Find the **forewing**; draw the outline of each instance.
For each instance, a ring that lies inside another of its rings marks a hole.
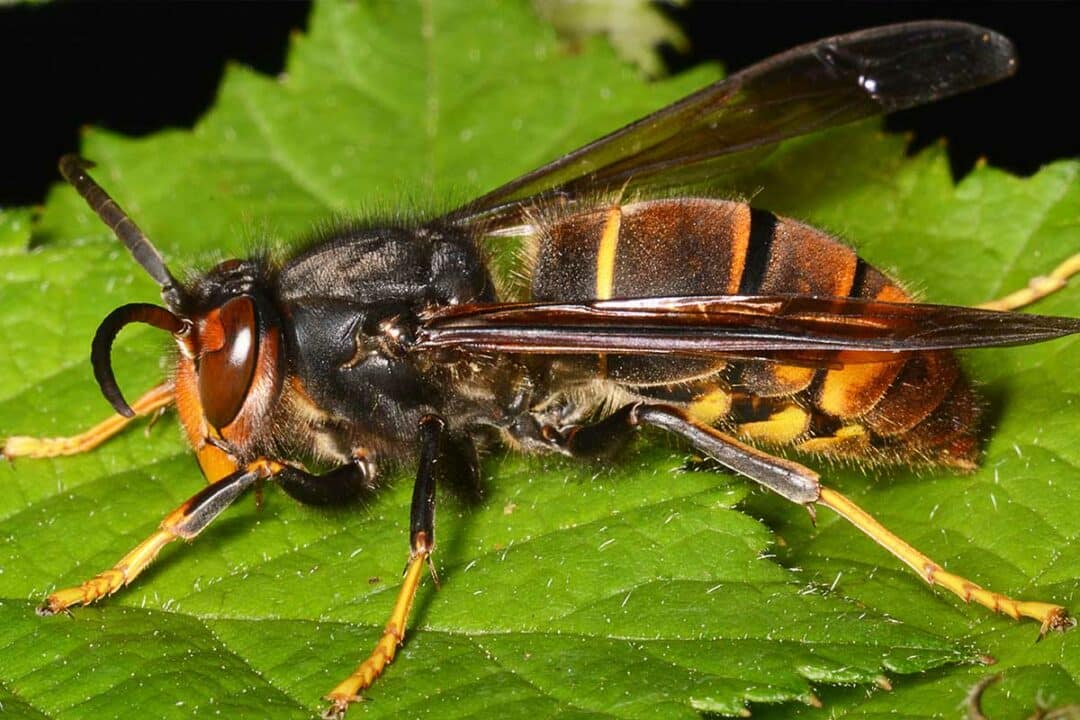
[[[554,195],[569,201],[607,189],[663,188],[694,183],[748,166],[783,139],[930,102],[990,83],[1012,74],[1016,65],[1013,46],[1007,38],[981,27],[957,22],[931,21],[883,26],[805,44],[758,63],[512,181],[450,214],[448,220],[466,224],[481,222],[494,229],[521,223],[524,211],[541,196]]]
[[[1080,320],[943,305],[883,302],[851,298],[795,296],[699,296],[610,300],[581,303],[512,303],[449,307],[436,310],[424,319],[416,348],[422,350],[449,348],[467,351],[567,355],[610,353],[614,354],[703,356],[780,361],[807,365],[825,365],[883,361],[902,353],[1025,344],[1039,342],[1080,332]]]

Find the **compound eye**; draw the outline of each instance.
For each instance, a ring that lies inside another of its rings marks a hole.
[[[238,414],[251,387],[254,375],[258,341],[256,317],[253,301],[247,297],[239,297],[228,301],[221,308],[207,316],[202,333],[215,339],[210,350],[205,347],[199,358],[198,373],[198,388],[205,417],[217,430],[227,426]]]

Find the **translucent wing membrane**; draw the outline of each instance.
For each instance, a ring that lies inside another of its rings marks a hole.
[[[703,296],[596,301],[587,303],[517,303],[451,307],[435,311],[426,320],[419,337],[418,348],[456,348],[471,351],[564,354],[620,353],[654,355],[699,355],[780,360],[802,364],[832,365],[838,352],[844,352],[843,362],[879,362],[899,353],[1024,344],[1052,339],[1080,332],[1080,320],[930,304],[891,303],[848,298],[793,296]]]
[[[834,37],[801,46],[752,66],[564,156],[493,191],[450,214],[450,219],[462,223],[484,221],[489,226],[514,225],[539,195],[555,194],[568,199],[607,188],[671,187],[694,182],[747,166],[784,139],[933,101],[987,84],[1012,74],[1016,66],[1014,48],[1008,39],[982,27],[956,22],[932,21],[887,26]]]

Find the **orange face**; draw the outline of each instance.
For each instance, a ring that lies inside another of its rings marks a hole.
[[[238,295],[196,320],[187,336],[177,338],[181,351],[176,370],[176,394],[178,410],[189,442],[196,451],[204,475],[212,482],[236,470],[238,459],[235,454],[244,454],[255,441],[256,419],[264,420],[271,400],[276,396],[280,381],[277,369],[279,334],[274,326],[260,331],[254,298]]]

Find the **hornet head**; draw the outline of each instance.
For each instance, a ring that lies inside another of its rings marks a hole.
[[[183,356],[194,364],[198,399],[206,422],[216,435],[238,417],[254,387],[276,381],[278,344],[274,309],[258,290],[258,264],[234,259],[222,263],[190,287],[182,286],[169,271],[161,255],[148,238],[109,195],[86,172],[93,164],[68,154],[60,160],[60,172],[123,243],[134,258],[160,286],[165,307],[143,303],[127,304],[111,312],[98,328],[93,341],[91,356],[95,377],[106,399],[119,414],[132,418],[135,413],[122,396],[111,366],[111,347],[121,328],[138,321],[172,333]],[[272,376],[256,383],[258,372]]]

